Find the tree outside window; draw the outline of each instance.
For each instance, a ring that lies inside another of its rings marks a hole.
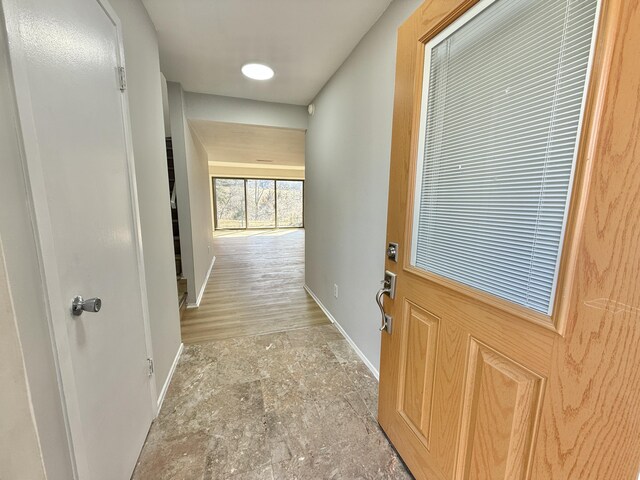
[[[213,182],[216,219],[215,229],[237,229],[254,228],[258,229],[275,228],[296,228],[303,227],[303,182],[295,180],[251,179],[234,179],[214,178]]]

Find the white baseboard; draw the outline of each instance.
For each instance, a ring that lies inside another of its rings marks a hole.
[[[193,308],[198,308],[201,302],[201,300],[205,290],[210,276],[216,259],[215,255],[212,259],[211,263],[202,285],[195,303],[188,303],[186,307],[190,309]]]
[[[166,395],[169,386],[175,371],[184,348],[184,344],[182,342],[179,347],[170,370],[167,376],[166,380],[158,397],[157,404],[157,408],[156,415],[159,413]]]
[[[320,308],[340,332],[357,354],[378,381],[379,381],[379,372],[367,358],[338,322],[309,287],[305,283],[304,288],[307,292],[314,300]]]
[[[313,299],[333,324],[337,324],[337,322],[330,312],[328,310],[310,288],[305,283],[304,288],[307,292]]]

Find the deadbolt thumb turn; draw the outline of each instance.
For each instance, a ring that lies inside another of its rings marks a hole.
[[[390,335],[392,331],[392,317],[385,313],[382,301],[383,295],[387,295],[391,299],[395,298],[396,280],[396,274],[389,271],[385,271],[385,276],[383,282],[383,287],[376,293],[376,302],[380,309],[382,317],[381,318],[381,326],[378,330],[382,331],[386,330]]]
[[[73,299],[72,306],[72,314],[76,316],[81,315],[84,311],[96,313],[100,311],[101,307],[101,298],[92,298],[84,300],[82,296],[77,296]]]

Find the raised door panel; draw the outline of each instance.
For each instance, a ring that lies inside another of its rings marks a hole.
[[[434,379],[440,318],[410,302],[406,302],[404,312],[406,326],[403,339],[404,365],[401,383],[401,392],[399,396],[399,412],[421,442],[429,449]]]
[[[527,477],[544,382],[542,377],[478,341],[471,336],[463,403],[460,442],[458,456],[457,479],[523,479]]]

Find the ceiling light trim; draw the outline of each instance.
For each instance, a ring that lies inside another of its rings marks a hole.
[[[275,71],[267,65],[261,63],[257,63],[253,62],[242,65],[241,71],[244,76],[253,80],[264,81],[272,79],[275,75]]]

